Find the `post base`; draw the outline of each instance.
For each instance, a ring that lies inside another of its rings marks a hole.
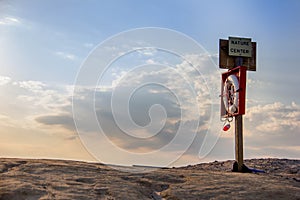
[[[238,163],[236,160],[233,165],[233,167],[232,172],[236,172],[247,173],[252,173],[252,170],[247,167],[247,166],[243,164],[242,167],[243,168],[239,171],[238,167]]]

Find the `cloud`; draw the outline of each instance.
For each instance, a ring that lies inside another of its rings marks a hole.
[[[6,76],[0,76],[0,86],[3,85],[5,85],[9,83],[10,81],[11,83],[11,78]]]
[[[156,63],[153,59],[149,59],[145,61],[147,62],[145,63],[150,64],[155,64]]]
[[[152,151],[157,151],[171,143],[171,147],[163,150],[162,154],[176,154],[188,147],[192,144],[193,151],[190,151],[193,156],[198,157],[199,150],[207,134],[207,130],[211,128],[210,121],[212,104],[219,103],[219,87],[217,92],[213,93],[209,90],[220,85],[219,81],[220,75],[216,69],[211,60],[210,56],[204,55],[192,55],[185,60],[192,60],[191,63],[177,58],[177,63],[173,61],[169,64],[165,63],[162,65],[157,63],[145,65],[139,63],[130,68],[120,68],[121,70],[116,70],[110,69],[114,74],[114,79],[111,85],[98,86],[94,88],[76,86],[73,101],[74,115],[78,130],[82,135],[99,135],[99,131],[104,133],[111,143],[126,151],[137,153],[148,153]],[[218,122],[212,125],[218,129],[219,118],[217,113],[217,118]],[[154,59],[149,55],[146,59],[142,59],[146,64],[148,59]],[[103,140],[95,137],[92,142]],[[213,95],[217,100],[211,100]],[[101,127],[101,131],[98,126],[98,122]],[[213,134],[217,136],[218,132]],[[181,134],[177,134],[180,130]]]
[[[45,125],[58,125],[63,127],[72,131],[75,131],[76,129],[72,115],[69,114],[69,113],[66,113],[62,114],[50,115],[40,116],[35,118],[36,121]]]
[[[56,54],[54,55],[56,55],[64,59],[73,61],[74,60],[77,58],[75,55],[67,52],[58,51],[54,53]]]
[[[47,85],[46,83],[39,81],[33,81],[31,80],[27,81],[16,81],[12,83],[13,90],[19,91],[14,98],[23,104],[25,109],[26,105],[29,107],[26,109],[38,110],[46,112],[56,112],[65,107],[71,104],[70,100],[67,98],[71,98],[73,88],[69,86],[63,86]]]
[[[148,57],[153,56],[156,54],[157,54],[158,50],[154,48],[145,48],[143,49],[139,49],[138,48],[137,53],[143,56],[150,56]]]
[[[84,43],[83,46],[87,48],[91,48],[95,46],[93,43]]]
[[[22,123],[22,120],[28,119],[29,121],[32,120],[32,126],[36,126],[36,121],[31,119],[33,119],[35,115],[42,115],[48,113],[54,114],[52,113],[70,112],[72,108],[67,108],[68,106],[70,107],[71,103],[70,101],[72,93],[72,87],[68,86],[49,85],[43,82],[30,80],[28,81],[15,81],[10,78],[6,77],[5,78],[1,77],[0,97],[2,100],[0,104],[1,114],[5,114],[10,117],[18,123]]]
[[[0,25],[12,26],[15,25],[21,24],[21,22],[18,18],[9,16],[7,16],[0,19]]]
[[[245,145],[246,156],[251,157],[276,157],[299,158],[297,155],[299,155],[300,148],[299,144],[300,138],[299,132],[300,126],[300,106],[293,101],[290,105],[279,102],[275,102],[268,104],[262,104],[258,105],[248,108],[244,119]]]
[[[96,110],[97,118],[102,129],[109,138],[117,145],[125,149],[136,152],[143,148],[152,151],[160,148],[171,141],[177,132],[178,127],[181,122],[181,115],[180,110],[175,98],[163,92],[152,94],[148,91],[153,87],[149,86],[148,87],[141,89],[134,94],[133,95],[130,101],[128,109],[132,120],[128,120],[126,114],[122,112],[122,109],[117,109],[113,111],[110,105],[112,96],[110,94],[106,100],[102,99],[103,93],[97,93],[96,106]],[[155,125],[157,120],[161,120],[160,116],[150,115],[151,106],[157,104],[161,105],[165,110],[167,119],[164,124],[158,132],[153,130],[154,126],[159,126],[159,122]],[[115,99],[116,102],[125,102],[126,100],[122,94]],[[116,119],[125,120],[126,122],[121,128]],[[133,126],[134,122],[138,127]],[[130,135],[129,136],[126,132],[127,130]],[[149,137],[144,138],[145,136]]]
[[[276,134],[287,131],[299,130],[300,126],[300,106],[293,102],[289,105],[285,105],[279,102],[275,102],[271,104],[253,106],[248,109],[247,114],[247,119],[251,122],[255,122],[257,123],[254,129],[259,132],[271,134]]]
[[[39,81],[21,81],[19,82],[15,82],[13,83],[19,85],[20,88],[22,88],[26,89],[35,93],[39,93],[43,91],[44,91],[46,85],[43,83]]]
[[[269,82],[264,81],[255,79],[253,78],[247,78],[247,87],[256,89],[257,88],[267,88],[271,86],[271,83]]]
[[[0,114],[0,125],[4,126],[3,125],[10,127],[14,127],[19,126],[21,125],[15,120],[8,115],[4,115]]]

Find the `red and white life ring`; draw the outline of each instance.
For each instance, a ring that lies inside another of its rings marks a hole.
[[[238,89],[239,91],[239,81],[237,77],[238,76],[231,74],[233,75],[228,76],[226,80],[225,81],[223,91],[223,99],[224,105],[226,110],[229,115],[232,115],[238,112],[239,94]]]

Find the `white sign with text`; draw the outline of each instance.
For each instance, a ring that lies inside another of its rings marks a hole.
[[[229,42],[228,55],[231,56],[251,57],[252,57],[252,46],[251,39],[249,38],[243,38],[233,37],[229,37]]]

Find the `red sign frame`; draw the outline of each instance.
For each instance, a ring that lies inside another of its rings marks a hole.
[[[231,69],[224,73],[222,73],[221,95],[221,117],[230,117],[240,115],[244,115],[245,113],[245,108],[246,100],[245,102],[246,94],[246,77],[247,67],[243,66],[238,66],[238,67]],[[225,82],[230,75],[235,75],[237,78],[239,83],[239,87],[238,91],[234,91],[239,93],[238,104],[237,108],[237,112],[233,113],[233,114],[228,112],[225,107],[224,103],[223,98],[225,98],[224,90],[224,86]]]

